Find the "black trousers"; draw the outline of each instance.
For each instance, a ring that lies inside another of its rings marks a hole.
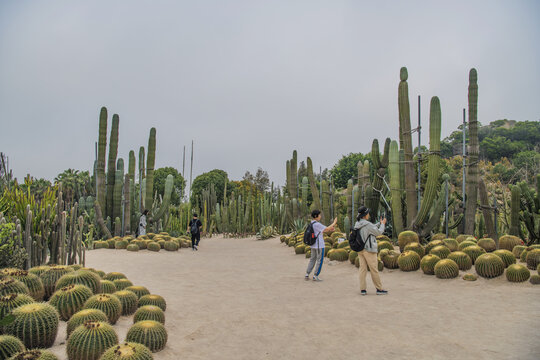
[[[195,234],[193,233],[191,233],[192,247],[193,248],[195,247],[193,246],[198,246],[200,241],[200,232],[199,232]]]

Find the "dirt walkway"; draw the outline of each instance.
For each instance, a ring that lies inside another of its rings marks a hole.
[[[124,272],[134,284],[147,286],[152,293],[163,295],[167,299],[166,323],[169,339],[166,349],[154,355],[156,359],[453,359],[537,359],[540,352],[540,289],[528,283],[512,284],[503,278],[466,282],[461,279],[443,280],[417,273],[384,270],[382,274],[383,285],[391,293],[387,296],[375,296],[372,282],[368,282],[368,297],[359,296],[357,269],[348,262],[324,264],[321,276],[323,282],[304,281],[303,277],[307,263],[304,255],[295,255],[293,250],[281,244],[277,238],[263,241],[253,239],[225,239],[217,237],[201,241],[200,252],[183,249],[178,253],[141,251],[137,253],[101,249],[87,253],[87,266],[108,271]],[[123,317],[116,327],[122,341],[132,319]],[[62,347],[55,347],[55,353],[62,354]],[[57,342],[62,342],[64,332],[60,332]]]

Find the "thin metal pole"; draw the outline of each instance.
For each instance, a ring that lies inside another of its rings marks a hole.
[[[497,239],[497,245],[498,243],[498,212],[497,203],[495,195],[493,195],[493,203],[494,215],[494,219],[495,235]]]
[[[95,186],[96,200],[97,198],[98,193],[97,176],[97,148],[98,144],[99,143],[95,142],[95,154],[94,171],[94,178]]]
[[[190,195],[192,190],[191,188],[192,184],[192,180],[193,164],[193,152],[194,146],[194,142],[192,139],[191,159],[191,163],[190,178],[190,185],[189,190],[190,188]]]
[[[418,179],[417,202],[417,211],[420,211],[421,203],[421,162],[422,158],[421,143],[421,97],[422,96],[418,95]]]
[[[462,140],[462,154],[463,160],[462,167],[463,171],[462,178],[462,187],[463,209],[463,214],[465,214],[466,202],[465,183],[466,185],[466,110],[467,109],[463,108],[463,124],[462,135],[463,133]],[[465,225],[466,219],[464,215],[463,219],[463,223],[465,227]]]
[[[183,159],[182,172],[182,176],[185,180],[185,146],[184,144],[183,151]]]
[[[448,226],[449,216],[448,210],[449,202],[449,193],[448,180],[446,180],[445,183],[445,232],[447,239],[449,235],[449,224]]]

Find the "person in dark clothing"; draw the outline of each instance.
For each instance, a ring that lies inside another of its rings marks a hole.
[[[192,246],[192,250],[194,251],[198,250],[197,246],[199,245],[202,222],[198,219],[198,215],[194,213],[192,221],[190,220],[187,231],[190,232],[191,236]]]

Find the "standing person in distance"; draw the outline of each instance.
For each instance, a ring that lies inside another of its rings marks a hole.
[[[376,236],[382,235],[387,219],[382,217],[380,222],[376,224],[370,223],[370,209],[364,206],[360,206],[358,213],[357,220],[354,227],[360,231],[361,238],[365,243],[364,250],[360,251],[358,254],[360,264],[359,269],[359,274],[361,295],[367,295],[366,284],[366,279],[368,268],[369,268],[372,280],[376,288],[376,295],[386,295],[388,292],[382,288],[382,284],[380,278],[378,268],[378,252]]]
[[[140,217],[139,222],[137,234],[137,237],[144,235],[146,235],[147,217],[148,211],[149,210],[145,209]]]
[[[309,276],[311,272],[314,268],[316,269],[313,277],[313,281],[322,281],[319,277],[322,267],[324,256],[325,250],[324,239],[323,234],[325,233],[334,231],[337,223],[337,218],[335,218],[333,223],[327,227],[320,222],[321,218],[321,210],[313,210],[311,214],[312,219],[311,222],[316,239],[315,243],[311,247],[311,255],[309,263],[306,271],[305,280],[309,280]]]
[[[200,231],[202,226],[202,222],[198,219],[198,214],[194,213],[196,214],[193,214],[193,219],[189,222],[187,231],[190,232],[191,236],[192,246],[192,250],[194,251],[198,250],[197,246],[199,245],[200,239]]]

